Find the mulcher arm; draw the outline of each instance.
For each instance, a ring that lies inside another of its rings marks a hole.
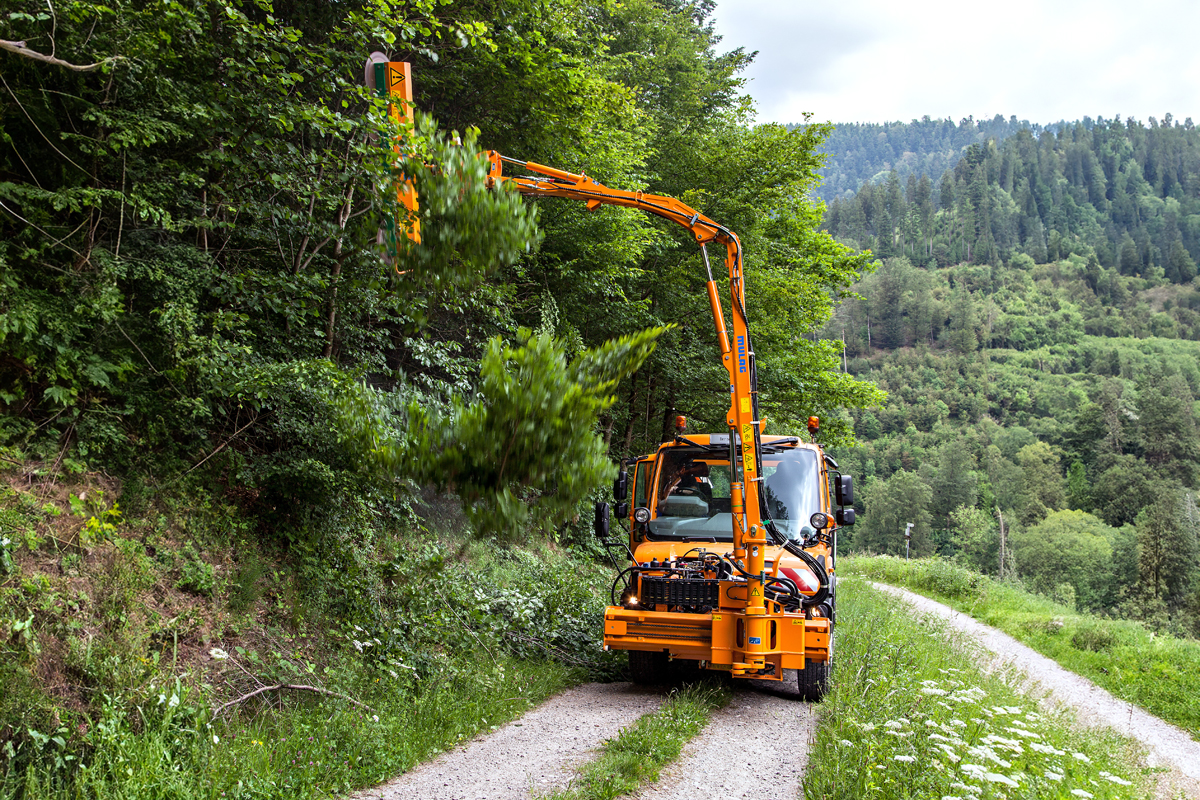
[[[764,521],[760,496],[762,466],[756,368],[745,309],[742,248],[737,234],[676,199],[658,195],[609,188],[584,175],[574,174],[531,162],[514,160],[491,150],[489,175],[492,183],[507,182],[523,194],[536,197],[558,197],[585,201],[589,210],[605,205],[628,206],[668,219],[688,229],[699,243],[707,272],[707,290],[724,365],[728,371],[731,403],[726,420],[730,428],[731,502],[733,521],[733,558],[744,566],[747,588],[745,605],[746,627],[745,663],[733,665],[738,670],[757,671],[766,668],[764,653],[769,642],[764,595],[765,553],[770,528],[772,543],[781,544],[815,568],[811,557],[776,533],[769,520]],[[730,286],[732,313],[732,344],[727,332],[722,307],[709,264],[706,247],[711,241],[723,245]],[[529,174],[509,177],[502,174],[504,163],[513,164]]]

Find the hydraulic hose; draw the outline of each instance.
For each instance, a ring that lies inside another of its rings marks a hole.
[[[819,605],[830,597],[830,579],[827,571],[818,560],[800,547],[794,542],[780,534],[772,521],[766,515],[765,501],[760,494],[760,499],[765,526],[777,545],[781,546],[789,553],[801,559],[818,580],[818,590],[813,596],[802,595],[801,605],[806,610]]]

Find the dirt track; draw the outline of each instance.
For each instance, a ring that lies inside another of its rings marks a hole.
[[[642,715],[656,710],[664,697],[660,691],[621,684],[585,684],[562,693],[513,722],[422,765],[384,785],[352,796],[360,800],[522,800],[566,786],[580,764],[594,757],[602,743]],[[679,761],[669,767],[662,781],[639,796],[645,800],[687,799],[718,794],[724,797],[794,800],[799,792],[800,780],[816,725],[815,708],[789,695],[775,683],[739,686],[730,705],[714,714],[705,730],[686,746]],[[744,735],[767,720],[776,734],[768,738]],[[727,746],[735,737],[744,744],[735,750]],[[790,742],[787,751],[779,751],[778,741]],[[761,770],[761,764],[771,764],[771,770]]]

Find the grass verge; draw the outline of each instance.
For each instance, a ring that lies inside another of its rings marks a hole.
[[[632,793],[644,784],[656,781],[662,768],[677,759],[684,744],[704,728],[712,711],[727,704],[732,696],[730,688],[710,683],[689,686],[677,691],[654,713],[645,715],[636,722],[622,730],[617,738],[606,741],[600,756],[583,767],[579,778],[565,790],[544,796],[542,800],[607,800]]]
[[[358,694],[371,707],[368,711],[336,699],[282,698],[282,706],[260,706],[256,715],[205,724],[207,710],[193,706],[197,694],[181,682],[133,707],[127,699],[116,699],[89,734],[90,747],[73,768],[42,758],[22,770],[0,774],[0,797],[49,799],[85,797],[148,800],[162,798],[327,798],[386,780],[470,736],[505,723],[577,679],[565,669],[553,663],[509,659],[457,663],[458,676],[430,682],[414,691],[380,682]],[[42,744],[50,757],[61,748],[52,739]]]
[[[841,574],[857,575],[910,589],[937,600],[1005,632],[1068,669],[1086,677],[1119,698],[1132,703],[1200,738],[1200,642],[1149,631],[1137,621],[1102,618],[1077,612],[1051,600],[938,559],[904,561],[893,557],[857,557],[841,559]]]
[[[1071,718],[1039,712],[1036,702],[1013,689],[999,674],[985,675],[974,664],[970,647],[955,646],[955,634],[939,623],[896,612],[895,601],[851,577],[840,582],[837,665],[831,690],[822,707],[822,719],[803,785],[806,800],[877,798],[939,798],[957,800],[988,798],[1131,798],[1147,796],[1148,777],[1137,768],[1132,745],[1114,734],[1073,729]]]

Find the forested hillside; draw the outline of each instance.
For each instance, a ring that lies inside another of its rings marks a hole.
[[[1128,615],[1193,636],[1200,632],[1199,513],[1194,492],[1200,475],[1197,400],[1200,396],[1200,298],[1194,256],[1200,243],[1200,134],[1166,116],[1162,123],[1112,120],[1064,125],[1058,133],[1021,130],[1005,139],[969,144],[965,156],[943,173],[898,175],[828,205],[826,226],[841,239],[881,256],[881,268],[857,285],[858,298],[845,302],[821,335],[844,342],[847,373],[876,381],[889,395],[885,406],[855,413],[858,445],[844,456],[866,479],[864,521],[854,532],[853,548],[902,554],[904,523],[915,522],[913,551],[952,556],[988,573],[1022,577],[1032,588],[1090,608]]]
[[[902,182],[898,173],[880,185],[867,185],[851,199],[830,202],[825,225],[836,237],[873,249],[877,256],[906,255],[921,265],[932,259],[940,266],[965,262],[998,264],[1020,251],[1040,264],[1075,254],[1094,256],[1098,266],[1118,268],[1122,275],[1163,276],[1172,283],[1186,283],[1196,276],[1195,260],[1200,254],[1200,133],[1189,118],[1181,124],[1168,114],[1163,120],[1101,119],[1061,126],[1057,132],[1020,130],[1008,138],[969,145],[964,156],[945,172],[910,173]]]
[[[981,144],[991,140],[1001,141],[1019,130],[1028,130],[1037,136],[1044,126],[997,115],[993,119],[976,121],[973,117],[962,118],[957,124],[949,119],[932,119],[928,116],[910,122],[862,123],[838,123],[820,148],[826,156],[826,163],[821,172],[822,181],[813,194],[827,202],[852,197],[863,185],[882,183],[893,170],[903,182],[910,175],[939,175],[956,164],[971,144]],[[1045,128],[1052,131],[1060,126],[1053,125]]]

